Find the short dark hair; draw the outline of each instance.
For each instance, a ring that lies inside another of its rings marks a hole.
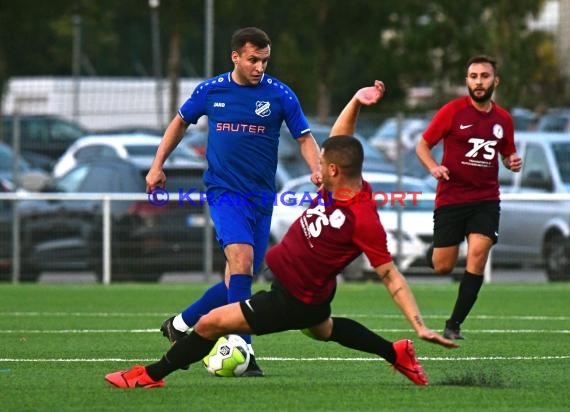
[[[238,30],[233,33],[231,40],[231,50],[234,51],[240,52],[246,43],[250,43],[259,48],[264,48],[271,45],[271,41],[268,35],[262,30],[256,27],[247,27]]]
[[[489,56],[485,55],[475,55],[469,59],[465,67],[466,74],[468,71],[470,66],[475,63],[486,63],[490,64],[493,68],[494,73],[497,74],[497,63],[495,59]]]
[[[350,178],[355,178],[361,176],[364,156],[362,145],[359,140],[352,136],[344,135],[340,135],[331,137],[325,140],[322,145],[324,157],[328,162],[333,163],[340,167],[343,174]]]

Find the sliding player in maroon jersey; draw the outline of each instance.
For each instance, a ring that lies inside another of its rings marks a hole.
[[[266,260],[274,279],[270,291],[260,291],[247,300],[216,308],[201,317],[191,333],[176,342],[160,361],[146,366],[136,366],[129,370],[110,373],[105,377],[108,382],[120,388],[157,387],[164,385],[164,377],[188,364],[197,362],[207,355],[219,337],[232,333],[249,333],[259,335],[299,329],[318,340],[336,342],[347,347],[378,355],[388,361],[397,370],[417,385],[428,385],[428,380],[415,355],[412,340],[404,339],[392,343],[352,319],[331,316],[331,302],[335,296],[337,274],[361,253],[365,254],[391,296],[420,338],[450,348],[458,345],[426,327],[412,292],[405,279],[395,266],[387,249],[386,234],[381,224],[373,198],[347,202],[346,193],[360,194],[364,191],[371,193],[371,186],[362,179],[363,150],[359,141],[352,136],[361,105],[372,105],[380,99],[384,92],[384,84],[377,80],[374,86],[360,89],[343,110],[332,129],[330,138],[324,142],[320,158],[324,186],[320,194],[321,202],[316,201],[291,226],[281,242],[267,252]],[[335,200],[335,195],[342,188],[342,201]]]

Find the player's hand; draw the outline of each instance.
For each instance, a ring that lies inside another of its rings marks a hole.
[[[438,165],[430,170],[430,174],[437,180],[448,180],[450,179],[449,175],[449,171],[448,168],[442,165]]]
[[[146,193],[150,193],[153,189],[157,188],[161,188],[166,189],[166,177],[162,169],[153,169],[151,168],[147,174],[146,179]]]
[[[423,340],[443,346],[449,348],[456,348],[460,346],[454,342],[444,337],[438,333],[429,329],[427,329],[417,334]]]
[[[374,86],[366,87],[359,89],[355,95],[356,99],[363,105],[368,106],[372,105],[378,102],[382,98],[385,91],[385,86],[383,82],[378,80],[375,80]]]
[[[310,179],[312,183],[316,186],[320,188],[322,184],[322,175],[320,171],[318,172],[313,172],[311,175]]]
[[[507,168],[513,172],[518,172],[521,170],[522,166],[523,163],[521,158],[515,153],[514,153],[505,159],[505,166],[507,166]]]

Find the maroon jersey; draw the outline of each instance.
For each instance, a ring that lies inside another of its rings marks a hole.
[[[470,97],[466,96],[452,101],[443,106],[437,113],[422,136],[431,147],[443,138],[444,152],[441,164],[449,168],[449,180],[440,180],[437,187],[435,208],[450,204],[460,204],[488,200],[499,200],[498,165],[499,153],[505,157],[516,152],[514,141],[514,129],[512,119],[509,113],[493,102],[490,112],[481,112],[472,105]]]
[[[331,194],[324,192],[319,201],[313,200],[314,206],[309,207],[291,226],[280,243],[269,250],[266,256],[266,261],[274,276],[293,296],[306,303],[322,303],[328,299],[336,286],[336,276],[353,260],[363,252],[367,256],[373,268],[392,260],[387,248],[386,234],[379,218],[374,200],[359,201],[349,204],[331,200]],[[362,190],[371,193],[371,187],[367,182],[363,182]]]

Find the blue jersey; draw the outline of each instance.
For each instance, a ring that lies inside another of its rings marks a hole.
[[[231,71],[205,81],[198,85],[191,96],[179,109],[179,115],[188,123],[196,123],[201,116],[207,115],[209,132],[206,154],[209,169],[205,172],[204,180],[209,193],[215,198],[225,192],[232,192],[238,194],[247,194],[247,198],[255,201],[269,213],[272,209],[272,202],[267,202],[267,195],[275,194],[275,178],[280,129],[284,120],[293,137],[297,138],[309,132],[309,125],[295,94],[287,85],[266,74],[256,86],[243,86],[236,83],[231,79]]]

